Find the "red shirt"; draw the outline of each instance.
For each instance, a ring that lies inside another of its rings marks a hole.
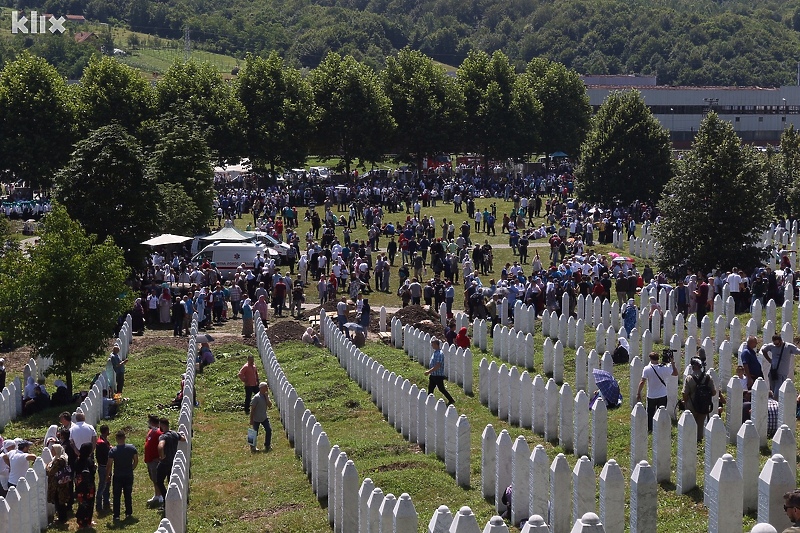
[[[159,437],[163,434],[159,428],[151,428],[147,434],[144,449],[144,460],[146,464],[159,459],[158,448]]]

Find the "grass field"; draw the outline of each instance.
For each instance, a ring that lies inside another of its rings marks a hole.
[[[213,347],[218,361],[197,378],[197,396],[201,406],[195,412],[189,532],[225,531],[250,532],[328,532],[327,509],[317,501],[300,464],[286,438],[277,412],[272,412],[273,452],[251,454],[245,442],[247,423],[241,408],[243,394],[236,373],[254,347],[236,342],[237,321],[214,330],[218,338]],[[339,445],[355,463],[361,479],[369,477],[387,493],[410,493],[419,514],[420,532],[424,530],[434,510],[441,504],[454,510],[464,505],[472,507],[482,526],[494,513],[492,504],[483,500],[480,493],[480,436],[486,424],[492,424],[497,432],[507,428],[513,439],[522,434],[531,447],[543,443],[551,461],[562,449],[529,431],[506,424],[479,403],[478,367],[481,357],[502,363],[491,355],[491,339],[488,353],[475,352],[473,374],[477,392],[469,397],[453,383],[447,384],[459,413],[467,415],[471,426],[471,489],[459,488],[440,462],[406,441],[383,418],[366,393],[353,383],[328,351],[292,341],[276,347],[276,354],[287,376],[330,437],[331,443]],[[177,412],[157,406],[168,403],[177,391],[186,351],[177,348],[166,330],[147,331],[144,338],[135,338],[126,378],[125,402],[117,419],[108,422],[112,432],[123,427],[131,436],[130,441],[142,451],[147,413],[156,412],[176,419]],[[698,532],[707,530],[708,513],[702,505],[702,489],[696,489],[686,496],[678,496],[672,483],[659,487],[658,532]],[[115,525],[107,514],[97,517],[96,532],[124,529],[133,533],[153,533],[162,515],[144,504],[152,492],[142,464],[134,488],[134,519]],[[623,408],[609,412],[608,457],[617,459],[626,477],[630,477],[629,448],[628,370],[617,366],[621,389],[626,397]],[[423,368],[400,351],[371,341],[362,350],[388,368],[424,388],[427,384]],[[8,425],[3,435],[36,439],[39,446],[46,427],[56,420],[59,409],[53,409]],[[396,271],[393,275],[392,294],[373,293],[370,297],[373,306],[399,306]],[[565,381],[574,383],[575,350],[565,349]],[[76,376],[77,387],[87,389],[98,362]],[[451,216],[452,205],[443,205],[429,210],[438,221]],[[513,260],[510,249],[495,249],[496,265]],[[541,330],[535,336],[537,370],[541,370]],[[585,346],[594,346],[595,333],[587,330]],[[500,214],[512,204],[496,199]],[[504,244],[505,237],[488,237],[493,244]],[[358,228],[353,237],[364,238],[365,228]],[[747,529],[754,524],[754,516],[746,516]],[[388,218],[401,221],[406,215],[398,213]],[[703,464],[703,447],[698,452],[699,466]],[[567,454],[571,468],[578,458]],[[481,208],[491,200],[478,200]],[[236,222],[243,228],[247,218]],[[762,464],[769,452],[763,450]],[[698,483],[702,488],[702,475],[698,475]],[[609,247],[596,247],[607,253]],[[65,530],[75,528],[74,521]],[[735,455],[734,447],[726,450]]]

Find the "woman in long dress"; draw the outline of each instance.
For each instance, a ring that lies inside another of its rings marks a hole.
[[[251,304],[252,302],[250,298],[246,298],[242,306],[241,313],[242,311],[242,334],[244,338],[249,338],[253,335],[254,329],[254,322],[252,305]]]
[[[172,302],[172,297],[168,288],[164,288],[159,298],[158,305],[159,309],[160,321],[163,324],[167,324],[171,322],[171,318],[170,313]]]

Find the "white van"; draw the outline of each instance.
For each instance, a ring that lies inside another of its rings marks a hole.
[[[224,279],[231,279],[236,272],[238,268],[243,262],[247,268],[252,269],[254,260],[259,251],[265,259],[275,254],[275,252],[262,244],[248,242],[238,243],[215,242],[203,248],[197,255],[192,258],[192,262],[197,265],[202,264],[207,258],[209,262],[213,262],[222,275]]]

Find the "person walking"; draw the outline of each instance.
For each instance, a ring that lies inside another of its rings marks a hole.
[[[259,379],[258,370],[254,363],[254,355],[248,355],[246,364],[242,366],[238,374],[238,378],[242,381],[244,385],[245,395],[244,410],[246,414],[250,414],[250,405],[252,396],[259,393]]]
[[[95,459],[97,466],[98,479],[95,502],[96,511],[99,513],[110,508],[110,486],[106,481],[107,467],[109,452],[111,447],[109,435],[110,431],[108,426],[104,424],[99,427],[100,434],[97,439],[95,449]]]
[[[135,446],[126,443],[126,433],[120,429],[115,436],[117,445],[111,448],[107,464],[106,483],[112,482],[113,504],[113,521],[120,521],[121,499],[124,493],[125,505],[125,519],[132,517],[132,493],[134,477],[134,473],[139,461],[138,452]]]
[[[682,397],[687,409],[692,413],[697,425],[697,441],[701,442],[703,438],[705,425],[713,408],[712,399],[717,393],[712,377],[705,372],[703,362],[699,357],[695,357],[690,360],[691,372],[685,379],[682,393]]]
[[[429,376],[429,383],[428,390],[431,394],[435,388],[438,388],[443,395],[447,400],[447,405],[451,405],[455,402],[444,386],[445,379],[444,360],[444,355],[440,348],[441,345],[440,340],[434,337],[430,341],[433,352],[429,363],[429,367],[425,374]]]
[[[250,425],[255,432],[258,432],[259,426],[263,427],[265,432],[264,451],[271,451],[271,436],[272,432],[268,416],[268,409],[272,407],[272,403],[269,397],[269,385],[265,382],[261,382],[258,386],[259,392],[252,399],[250,405]],[[256,446],[254,439],[251,445],[251,452],[255,453],[259,451]]]
[[[641,402],[641,395],[644,385],[647,384],[647,400],[648,432],[652,432],[653,424],[653,418],[658,408],[667,406],[667,389],[665,378],[679,375],[673,359],[671,362],[671,370],[659,364],[659,355],[655,352],[649,353],[650,364],[644,367],[636,396],[637,402]],[[662,368],[661,372],[658,368]]]

